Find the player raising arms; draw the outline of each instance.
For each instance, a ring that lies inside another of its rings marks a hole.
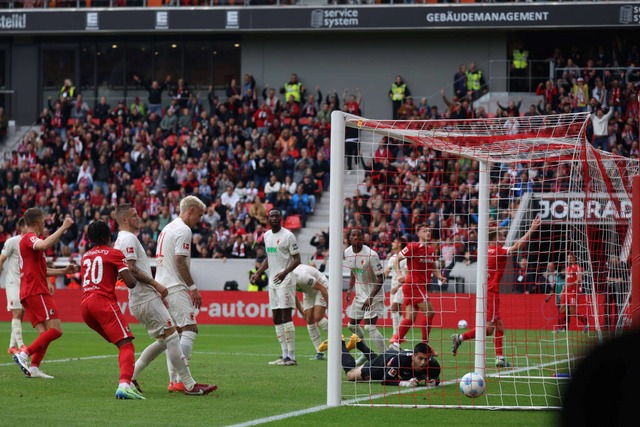
[[[134,338],[127,322],[118,306],[115,291],[116,282],[119,274],[128,288],[136,287],[136,281],[127,268],[127,262],[120,250],[111,247],[111,231],[108,225],[102,221],[98,220],[89,225],[87,235],[94,246],[83,255],[81,262],[82,268],[81,272],[83,292],[81,304],[81,312],[83,319],[88,326],[99,334],[107,341],[117,346],[119,350],[118,362],[120,370],[120,376],[119,385],[115,395],[117,399],[145,399],[129,386],[134,369],[135,355],[134,346],[132,342]]]
[[[344,264],[351,271],[348,291],[346,295],[347,303],[351,302],[351,297],[355,287],[355,297],[347,310],[349,329],[360,338],[364,338],[364,333],[359,323],[364,321],[365,329],[368,333],[376,348],[381,354],[385,349],[384,338],[376,326],[377,321],[384,313],[384,295],[382,291],[383,277],[383,269],[377,253],[363,243],[362,230],[355,228],[349,232],[349,241],[351,245],[344,252]]]
[[[407,276],[396,277],[398,281],[402,283],[403,301],[402,306],[405,316],[400,324],[397,336],[392,336],[390,343],[398,348],[402,342],[406,341],[405,337],[411,326],[415,324],[420,312],[425,316],[424,323],[420,325],[422,334],[422,341],[428,343],[432,320],[435,315],[433,307],[427,296],[427,290],[434,274],[439,280],[445,280],[441,273],[437,264],[438,259],[437,254],[438,250],[437,245],[431,243],[432,230],[425,224],[419,224],[417,228],[419,242],[412,242],[399,252],[394,262],[395,271],[401,271],[400,262],[407,259]]]
[[[296,267],[293,272],[295,287],[304,294],[302,305],[296,297],[296,306],[305,319],[310,338],[317,352],[313,360],[323,360],[326,349],[326,342],[321,344],[319,326],[326,332],[328,329],[328,321],[325,316],[328,303],[328,281],[325,275],[312,266],[300,264]]]
[[[43,373],[39,368],[50,343],[62,336],[62,328],[57,309],[53,296],[56,287],[47,280],[47,276],[53,276],[78,273],[77,265],[70,264],[65,268],[47,268],[46,263],[45,252],[56,244],[62,236],[74,223],[68,215],[60,228],[43,240],[37,237],[45,232],[44,214],[39,208],[28,208],[24,215],[27,231],[20,241],[20,301],[33,326],[40,335],[28,347],[12,357],[27,377],[48,378],[54,378]],[[31,360],[29,365],[29,356]]]
[[[194,196],[187,196],[180,201],[180,216],[164,227],[158,238],[156,253],[157,266],[156,273],[156,280],[166,286],[168,290],[167,300],[169,311],[180,335],[180,342],[187,366],[192,354],[193,347],[198,331],[195,310],[200,310],[202,299],[190,271],[190,260],[192,237],[192,229],[197,225],[206,209],[206,205],[201,200]],[[171,362],[171,355],[167,352],[167,359],[170,381],[168,388],[170,392],[184,392],[185,388],[182,378],[179,378],[177,371]]]
[[[282,356],[274,361],[268,363],[273,365],[286,366],[297,366],[295,355],[295,328],[292,318],[292,309],[295,309],[296,300],[294,279],[290,273],[301,263],[296,239],[292,232],[282,226],[282,213],[278,208],[272,208],[268,215],[268,221],[271,228],[264,235],[264,240],[267,256],[257,272],[252,275],[251,282],[255,283],[266,269],[270,268],[269,281],[269,301],[278,340],[281,346]]]
[[[167,288],[153,279],[150,263],[143,247],[136,236],[140,230],[140,218],[132,205],[127,203],[118,206],[116,210],[116,217],[120,230],[114,247],[121,250],[127,260],[129,270],[137,282],[136,286],[129,289],[129,305],[132,313],[148,331],[150,337],[156,340],[145,349],[136,362],[132,378],[132,383],[138,391],[142,392],[137,382],[138,376],[153,360],[165,350],[172,365],[177,371],[185,386],[184,393],[188,395],[202,395],[207,394],[217,389],[217,385],[197,384],[189,370],[180,345],[180,338],[169,313],[162,300],[168,293]]]
[[[20,301],[20,266],[19,260],[20,254],[19,243],[22,237],[26,232],[26,227],[23,217],[18,222],[17,226],[19,234],[7,239],[0,254],[0,274],[6,261],[7,266],[5,287],[7,300],[7,310],[12,312],[11,335],[8,353],[12,355],[26,349],[22,336],[22,322],[24,311]]]
[[[486,336],[491,336],[495,333],[494,341],[496,354],[496,367],[509,367],[510,365],[503,355],[503,347],[502,342],[505,329],[500,314],[500,303],[499,294],[500,282],[505,270],[509,256],[515,253],[523,247],[528,242],[532,235],[539,227],[541,223],[541,219],[538,215],[532,222],[530,229],[518,240],[510,247],[504,246],[500,241],[500,234],[497,228],[490,229],[488,234],[487,287],[487,311]],[[476,334],[476,328],[475,328],[461,335],[456,334],[452,335],[452,353],[455,356],[459,347],[463,341],[475,338]]]

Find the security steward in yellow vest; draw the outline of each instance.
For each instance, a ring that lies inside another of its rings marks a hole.
[[[298,80],[297,74],[292,74],[289,82],[285,83],[283,87],[280,89],[280,93],[285,95],[285,100],[288,101],[290,96],[293,96],[294,101],[298,104],[300,104],[304,93],[306,89],[304,87]]]
[[[256,281],[256,283],[252,283],[251,280],[252,275],[257,272],[259,268],[264,260],[264,258],[262,257],[256,259],[256,262],[253,268],[248,272],[249,276],[249,280],[248,291],[252,292],[259,291],[263,291],[268,285],[268,276],[264,273],[260,276],[259,280]]]
[[[403,104],[405,99],[411,95],[410,91],[400,75],[397,75],[394,82],[391,87],[389,92],[389,96],[392,101],[392,119],[397,121],[398,117],[398,111]]]
[[[519,43],[512,51],[512,57],[510,85],[510,90],[516,92],[528,91],[529,89],[527,68],[528,66],[528,58],[529,52],[523,49]]]
[[[468,70],[466,71],[467,81],[467,90],[471,95],[472,100],[478,99],[482,94],[485,89],[484,86],[484,79],[481,70],[477,69],[475,63],[471,63]]]

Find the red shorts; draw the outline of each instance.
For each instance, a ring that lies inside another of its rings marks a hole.
[[[578,302],[577,299],[577,285],[569,285],[564,288],[561,294],[560,301],[560,305],[569,305],[576,306]]]
[[[487,309],[486,318],[487,322],[492,322],[494,323],[501,319],[500,312],[500,302],[499,293],[491,292],[487,292]]]
[[[115,344],[124,339],[133,337],[128,324],[117,303],[102,296],[94,294],[95,295],[85,296],[81,304],[81,311],[83,319],[88,326],[97,332],[106,340],[111,343]]]
[[[58,319],[58,309],[51,294],[38,294],[24,298],[21,302],[26,313],[31,322],[33,327],[38,324],[53,319]]]
[[[402,307],[404,308],[408,306],[414,306],[420,303],[427,302],[427,289],[426,285],[414,284],[408,283],[402,284],[403,300]]]

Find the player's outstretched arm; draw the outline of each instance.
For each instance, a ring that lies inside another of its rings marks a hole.
[[[67,217],[60,228],[43,240],[38,240],[33,248],[38,251],[45,251],[57,244],[60,239],[65,232],[75,223],[70,217]]]
[[[519,250],[528,242],[532,235],[539,227],[541,223],[541,219],[540,216],[536,216],[536,217],[532,222],[532,224],[529,230],[517,241],[514,244],[510,249],[511,252],[515,252]]]

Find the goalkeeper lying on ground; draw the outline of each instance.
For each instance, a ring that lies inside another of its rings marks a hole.
[[[347,344],[342,341],[342,366],[349,381],[381,381],[381,385],[393,385],[407,387],[414,387],[419,386],[421,381],[425,381],[425,385],[430,384],[439,385],[440,366],[434,356],[431,348],[426,343],[418,343],[414,348],[413,352],[404,350],[388,350],[379,355],[374,353],[354,334]],[[357,368],[355,358],[348,352],[356,346],[369,360]]]

